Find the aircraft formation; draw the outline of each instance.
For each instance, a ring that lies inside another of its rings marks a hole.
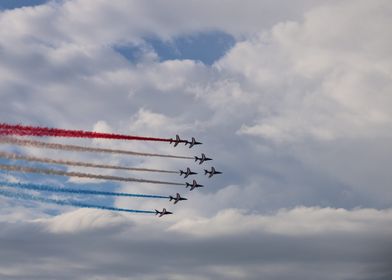
[[[194,147],[196,145],[201,145],[202,143],[197,141],[193,136],[190,141],[182,140],[179,135],[176,135],[175,139],[171,138],[170,144],[174,144],[174,148],[178,146],[178,144],[183,143],[190,148]],[[201,188],[205,186],[197,183],[194,178],[191,183],[187,182],[185,183],[185,187],[190,189],[190,192],[196,188]],[[194,155],[195,162],[198,162],[200,165],[207,161],[211,161],[213,159],[207,157],[203,152],[200,157]],[[179,170],[180,176],[184,175],[184,179],[192,175],[196,175],[199,173],[193,172],[188,166],[185,171]],[[215,175],[223,173],[219,171],[216,171],[214,167],[211,167],[211,171],[204,169],[205,174],[210,178]],[[171,196],[169,197],[171,202],[173,200],[175,205],[180,201],[187,200],[187,198],[181,197],[178,192],[175,197]],[[163,210],[159,211],[155,209],[156,214],[160,217],[167,215],[173,214],[173,212],[168,211],[164,207]]]
[[[203,153],[199,156],[183,156],[168,154],[147,153],[140,151],[118,150],[85,146],[71,145],[26,139],[26,137],[55,137],[78,138],[96,138],[116,140],[167,142],[175,147],[183,143],[188,149],[202,144],[193,137],[189,140],[181,139],[178,134],[173,138],[159,138],[118,134],[103,133],[87,131],[17,125],[0,123],[0,145],[3,144],[44,149],[50,149],[83,153],[107,153],[137,156],[160,157],[175,159],[193,160],[198,166],[213,160]],[[161,180],[151,180],[147,178],[141,178],[104,175],[94,173],[68,172],[53,168],[52,165],[64,165],[78,167],[112,169],[142,173],[153,172],[163,174],[177,174],[184,179],[199,175],[190,166],[178,171],[105,164],[39,157],[4,151],[0,151],[0,159],[15,161],[37,162],[41,164],[51,164],[50,168],[35,167],[19,165],[0,164],[0,170],[10,172],[35,173],[45,175],[49,175],[86,178],[128,182],[182,186],[191,191],[205,186],[193,179],[184,183]],[[94,208],[98,209],[136,213],[146,213],[154,214],[160,217],[174,213],[164,208],[160,211],[156,209],[152,210],[139,210],[118,208],[94,204],[88,204],[70,200],[60,200],[29,194],[28,191],[49,192],[64,194],[111,196],[119,196],[158,199],[167,199],[174,204],[188,200],[178,192],[174,195],[158,195],[123,193],[88,190],[77,188],[60,188],[56,186],[37,184],[33,182],[23,183],[0,181],[0,195],[11,198],[32,200],[61,205],[68,205],[76,207]],[[204,175],[209,178],[223,173],[211,165],[210,169],[204,169]],[[7,190],[17,188],[17,192]]]

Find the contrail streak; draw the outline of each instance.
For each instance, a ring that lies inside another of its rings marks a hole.
[[[169,199],[169,197],[167,196],[153,195],[141,194],[121,193],[113,192],[97,191],[78,189],[61,188],[53,186],[38,184],[18,183],[6,182],[2,181],[4,182],[0,182],[0,186],[4,186],[17,188],[30,190],[43,191],[62,193],[68,193],[86,195],[114,196],[123,197],[151,198],[162,199]]]
[[[171,142],[172,139],[163,138],[147,137],[127,135],[122,134],[102,133],[89,131],[61,129],[55,128],[39,127],[19,125],[15,125],[3,123],[0,123],[0,133],[9,135],[30,136],[45,136],[64,137],[87,138],[100,138],[107,139],[130,140],[153,141],[167,142]],[[180,142],[186,143],[186,140],[181,140]]]
[[[0,152],[0,158],[3,158],[13,160],[20,160],[40,162],[52,164],[56,164],[74,166],[88,167],[97,168],[111,169],[120,170],[135,171],[152,172],[169,173],[173,173],[177,174],[177,171],[172,171],[156,169],[138,168],[120,166],[110,165],[105,165],[97,164],[82,162],[75,161],[57,160],[46,158],[41,158],[37,157],[20,155],[15,153]]]
[[[130,155],[135,156],[158,157],[168,158],[187,159],[194,159],[194,157],[180,156],[161,154],[145,153],[123,150],[112,149],[100,148],[94,148],[81,146],[52,143],[30,140],[25,140],[9,137],[0,136],[0,143],[12,144],[21,146],[25,146],[43,148],[50,149],[71,151],[88,152],[106,153],[117,154]]]
[[[86,173],[72,172],[68,172],[59,170],[39,168],[26,167],[22,166],[12,165],[6,165],[0,164],[0,169],[9,171],[13,171],[30,173],[34,173],[50,175],[54,175],[74,177],[86,178],[95,179],[110,180],[117,181],[130,182],[147,183],[156,184],[173,185],[182,186],[185,184],[181,183],[171,182],[151,180],[142,179],[127,177],[123,177],[104,175],[92,174]]]
[[[64,206],[70,206],[84,208],[90,208],[104,210],[123,212],[134,213],[138,213],[155,214],[155,211],[138,210],[121,208],[103,206],[99,205],[81,203],[76,201],[60,200],[41,197],[28,194],[24,193],[16,193],[0,189],[0,195],[11,198],[36,201],[53,204]]]

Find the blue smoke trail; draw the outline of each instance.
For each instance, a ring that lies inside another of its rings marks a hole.
[[[120,193],[113,192],[97,191],[88,190],[74,189],[70,189],[54,187],[45,185],[37,184],[14,183],[8,182],[0,181],[0,185],[24,189],[42,191],[54,192],[63,193],[68,193],[86,195],[97,195],[108,196],[131,197],[148,198],[165,199],[169,199],[169,196],[153,195],[142,194]]]
[[[98,205],[87,204],[74,201],[58,200],[35,196],[29,194],[23,193],[16,193],[0,189],[0,195],[11,198],[14,198],[28,200],[37,201],[64,206],[70,206],[84,208],[90,208],[104,210],[123,212],[134,213],[138,213],[155,214],[155,211],[138,210],[130,209],[118,208],[114,207],[110,207]]]

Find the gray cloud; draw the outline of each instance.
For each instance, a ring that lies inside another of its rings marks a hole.
[[[388,244],[390,230],[385,230],[391,219],[390,211],[376,212],[369,210],[361,210],[346,212],[332,209],[328,211],[321,209],[304,208],[299,210],[284,211],[275,216],[261,216],[243,217],[246,221],[240,223],[239,232],[210,233],[210,227],[199,228],[198,223],[188,223],[192,227],[186,231],[165,230],[165,223],[147,222],[142,225],[123,218],[104,214],[98,211],[81,210],[51,219],[27,223],[2,223],[1,237],[2,255],[1,269],[4,279],[49,279],[54,276],[58,279],[81,279],[86,278],[109,279],[165,279],[169,278],[210,279],[258,279],[260,274],[264,274],[266,279],[282,279],[308,277],[319,275],[321,279],[369,279],[391,273],[387,256],[391,253],[388,246],[381,250],[379,246]],[[231,226],[229,219],[237,220],[241,215],[234,212],[227,212],[208,221],[216,228]],[[57,223],[75,224],[71,231],[53,231]],[[310,232],[290,232],[290,228],[296,230],[302,226],[311,228]],[[324,218],[309,224],[309,220],[319,216]],[[203,236],[195,237],[193,229],[202,232]],[[118,221],[109,227],[105,220],[112,221]],[[18,269],[20,262],[24,264],[25,270]],[[321,227],[328,226],[325,230],[313,230]],[[374,219],[370,226],[367,219]],[[300,224],[291,223],[293,219]],[[257,225],[257,219],[263,223]]]

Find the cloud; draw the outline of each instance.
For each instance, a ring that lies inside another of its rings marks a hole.
[[[72,212],[57,216],[50,220],[50,223],[47,223],[44,219],[43,222],[47,227],[50,232],[57,233],[70,233],[87,231],[91,231],[103,229],[110,227],[112,229],[118,229],[120,225],[129,227],[133,225],[130,222],[126,223],[126,220],[116,213],[106,211],[102,212],[96,211],[92,211],[88,209],[81,209]]]
[[[332,1],[325,3],[310,1],[240,2],[234,1],[191,4],[180,1],[161,2],[75,0],[0,12],[0,25],[9,27],[0,31],[0,117],[3,121],[144,135],[172,137],[177,133],[186,138],[195,136],[206,144],[191,150],[182,146],[175,149],[167,144],[151,145],[146,143],[57,139],[50,141],[194,156],[202,151],[214,158],[213,165],[225,174],[209,180],[201,176],[200,183],[207,185],[202,191],[185,193],[185,188],[177,189],[190,200],[170,207],[176,214],[164,219],[142,216],[126,216],[91,210],[79,210],[52,217],[57,211],[66,212],[71,208],[58,208],[4,199],[0,213],[0,278],[11,279],[259,279],[261,274],[266,279],[390,279],[390,248],[391,199],[389,193],[391,179],[390,130],[391,109],[390,88],[390,38],[389,33],[391,6],[388,1]],[[216,30],[235,36],[237,42],[227,54],[211,66],[190,60],[159,61],[157,54],[146,46],[145,38],[157,37],[165,39]],[[24,149],[26,153],[70,159],[98,161],[177,170],[194,163],[183,161],[62,153]],[[98,186],[134,192],[172,194],[178,190],[138,184],[105,184]],[[120,207],[150,209],[168,206],[167,201],[116,199],[113,204]],[[114,49],[119,44],[132,44],[143,49],[143,59],[130,63]],[[11,174],[13,179],[42,180],[64,185],[66,180]],[[164,176],[169,180],[180,180],[178,174]],[[198,173],[205,166],[193,165]]]
[[[241,133],[260,136],[275,141],[296,141],[310,137],[319,140],[328,141],[339,138],[365,138],[372,134],[385,135],[389,133],[391,114],[389,93],[391,88],[387,65],[391,59],[386,50],[392,43],[389,36],[380,33],[380,25],[389,24],[391,9],[389,3],[381,1],[376,6],[363,0],[358,3],[350,2],[316,8],[307,13],[303,22],[287,22],[276,25],[268,35],[264,33],[252,41],[237,44],[223,60],[218,63],[220,68],[235,74],[242,78],[245,84],[258,90],[259,118],[256,124],[246,124],[240,129]],[[333,23],[328,18],[334,14]],[[348,11],[343,15],[337,11]]]
[[[206,218],[196,221],[191,219],[183,219],[171,227],[170,230],[201,237],[215,237],[234,236],[248,232],[256,232],[260,231],[272,234],[292,236],[304,236],[333,233],[356,233],[354,234],[368,233],[373,228],[372,224],[380,222],[383,228],[377,227],[382,232],[387,232],[390,224],[391,214],[389,210],[379,211],[372,209],[356,209],[349,211],[344,209],[322,208],[313,208],[299,207],[291,210],[282,209],[272,215],[263,215],[247,213],[242,212],[235,209],[228,209],[218,213],[217,215],[210,219]],[[233,224],[236,224],[236,229],[233,228]]]
[[[390,249],[385,242],[390,234],[391,210],[378,211],[370,209],[347,210],[327,208],[302,208],[284,210],[268,215],[250,215],[234,210],[225,211],[210,219],[203,220],[203,225],[198,219],[181,221],[173,225],[162,219],[150,222],[131,216],[117,216],[117,227],[112,220],[101,217],[102,212],[93,210],[80,210],[57,217],[39,220],[27,223],[2,223],[0,232],[2,245],[0,270],[4,278],[23,279],[47,279],[57,274],[58,279],[106,278],[115,279],[137,279],[141,277],[146,279],[183,278],[189,274],[194,275],[196,279],[236,279],[240,278],[257,279],[261,273],[268,279],[286,279],[290,275],[296,279],[319,274],[320,279],[342,278],[351,279],[371,279],[375,276],[385,280],[391,272],[386,254],[390,254]],[[19,270],[17,264],[23,262],[26,270]],[[97,226],[97,219],[103,222],[107,227]],[[7,238],[12,234],[14,242]],[[42,266],[43,261],[51,266]],[[59,232],[59,224],[64,229]],[[16,242],[23,239],[23,243]],[[234,223],[240,223],[233,227]]]
[[[31,39],[36,38],[50,44],[61,44],[73,42],[84,45],[95,44],[107,44],[107,42],[141,42],[143,37],[150,36],[168,39],[182,34],[198,32],[220,30],[241,37],[245,35],[259,32],[262,27],[269,28],[277,22],[302,16],[303,11],[315,5],[314,1],[302,0],[294,4],[290,1],[284,0],[274,2],[250,0],[240,4],[236,1],[226,1],[224,9],[219,1],[205,1],[190,5],[181,1],[173,0],[164,4],[157,1],[147,3],[143,1],[123,1],[119,0],[113,1],[109,4],[105,1],[76,0],[60,2],[53,1],[45,5],[8,11],[3,12],[1,21],[10,27],[3,31],[2,37],[6,37],[8,41],[19,40],[21,34],[25,38]],[[174,7],[178,13],[173,14]],[[50,19],[51,25],[46,24]]]
[[[70,38],[84,28],[65,29],[55,34],[68,41],[59,43],[44,30],[31,32],[55,12],[61,14],[62,26],[56,20],[49,28],[66,28],[83,23],[78,20],[67,22],[88,7],[88,1],[69,1],[3,12],[0,19],[5,22],[18,19],[19,29],[0,36],[15,36],[2,42],[2,69],[6,74],[0,84],[4,107],[0,113],[3,120],[8,121],[87,129],[105,124],[104,129],[140,135],[148,132],[153,136],[163,135],[169,137],[179,133],[185,137],[197,136],[209,145],[203,146],[203,151],[215,158],[214,166],[225,170],[225,181],[220,181],[216,191],[231,185],[239,185],[245,193],[256,185],[264,185],[257,192],[273,199],[265,204],[273,208],[300,205],[318,205],[351,208],[360,205],[385,208],[389,202],[383,194],[389,182],[389,173],[384,166],[375,171],[370,167],[382,159],[386,167],[389,159],[380,152],[372,158],[374,142],[369,135],[376,135],[380,146],[387,146],[390,113],[388,96],[389,84],[386,73],[388,57],[384,46],[389,44],[389,38],[376,32],[378,26],[386,24],[389,5],[361,2],[360,9],[354,9],[357,3],[333,4],[314,7],[295,20],[277,23],[269,30],[266,24],[258,29],[258,33],[239,41],[227,55],[210,67],[190,60],[181,60],[160,62],[155,59],[130,64],[111,47],[123,32],[108,24],[106,28],[113,30],[103,46],[99,38],[84,36],[89,43]],[[124,7],[137,4],[118,1],[106,10],[104,1],[93,6],[92,11],[97,14],[118,14],[117,21],[125,26],[132,26],[122,16]],[[178,163],[135,159],[131,163],[179,169]],[[334,15],[335,21],[344,27],[329,33],[321,32],[329,26],[328,15]],[[94,144],[128,148],[128,143],[106,143],[98,141]],[[352,161],[358,151],[372,162]],[[96,16],[85,22],[99,28],[98,20],[107,18]],[[152,147],[141,143],[132,143],[132,148],[146,150]],[[156,146],[158,152],[174,152],[167,146]],[[247,204],[260,209],[251,194]],[[357,49],[354,41],[370,37]],[[356,22],[361,17],[364,27],[356,31]],[[111,158],[112,162],[131,161],[123,158]],[[336,10],[347,11],[349,18],[339,14]],[[146,4],[140,10],[149,11],[152,7]],[[189,149],[175,150],[193,155]],[[213,28],[225,29],[228,25],[217,26]],[[370,91],[373,87],[379,89],[376,93]],[[27,39],[26,44],[16,43]],[[372,181],[377,183],[376,187],[370,185]],[[80,4],[80,11],[75,11]]]

